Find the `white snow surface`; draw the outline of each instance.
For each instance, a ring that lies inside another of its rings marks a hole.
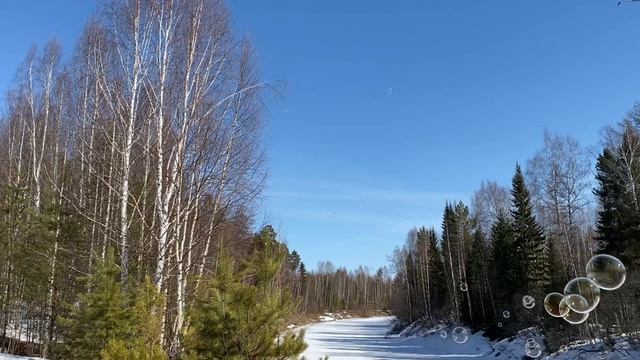
[[[440,329],[432,329],[428,330],[416,329],[405,331],[397,335],[388,335],[395,317],[373,317],[371,318],[355,318],[317,323],[306,327],[305,340],[309,346],[302,356],[308,360],[316,360],[329,356],[331,360],[382,360],[449,359],[489,359],[500,360],[524,358],[526,339],[532,337],[542,345],[543,339],[524,330],[516,337],[493,342],[480,333],[472,334],[468,329],[469,337],[465,343],[459,344],[453,341],[450,328],[444,328],[447,332],[447,338],[440,337]],[[537,358],[542,360],[607,359],[640,359],[640,351],[632,348],[621,338],[615,352],[603,351],[599,344],[584,344],[569,346],[567,351],[550,354],[543,354]]]
[[[450,336],[444,339],[438,335],[405,337],[397,335],[388,335],[394,317],[373,317],[371,318],[357,318],[318,323],[306,328],[305,339],[309,347],[302,355],[309,360],[317,360],[327,355],[332,360],[346,359],[350,360],[363,359],[389,360],[402,359],[408,360],[417,359],[435,359],[440,358],[457,359],[481,358],[493,351],[487,338],[477,335],[470,335],[468,341],[462,344],[454,343]],[[492,354],[491,358],[496,359]]]
[[[42,358],[38,358],[24,357],[12,355],[4,354],[0,353],[0,360],[43,360]]]

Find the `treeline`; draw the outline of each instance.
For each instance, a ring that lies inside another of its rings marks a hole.
[[[337,268],[329,262],[321,262],[316,272],[306,273],[303,265],[299,272],[299,280],[303,284],[299,287],[295,287],[301,299],[303,312],[318,313],[325,311],[351,310],[356,311],[388,310],[392,287],[392,279],[386,267],[379,268],[373,275],[368,269],[361,266],[353,272],[343,268]]]
[[[592,337],[609,338],[616,334],[638,331],[639,309],[637,299],[640,288],[640,278],[635,272],[640,264],[640,206],[640,107],[635,107],[624,120],[615,126],[606,128],[602,140],[604,147],[593,169],[588,151],[571,137],[545,133],[543,147],[528,161],[524,170],[517,164],[510,189],[491,181],[485,181],[473,196],[471,208],[462,202],[446,203],[442,223],[440,230],[423,228],[411,230],[405,245],[394,252],[392,264],[395,273],[392,306],[394,312],[404,324],[419,321],[429,324],[440,323],[464,323],[475,329],[483,329],[491,336],[506,336],[533,325],[547,334],[547,344],[553,348],[575,339]],[[568,280],[585,274],[585,266],[592,255],[604,253],[619,257],[627,267],[627,280],[624,286],[614,293],[603,292],[600,304],[590,315],[588,321],[580,325],[571,325],[547,315],[543,307],[544,297],[550,292],[562,292]],[[534,297],[536,305],[532,309],[524,308],[523,297],[527,295]],[[595,171],[595,185],[591,180]]]
[[[173,1],[139,0],[106,2],[86,25],[75,48],[66,57],[56,40],[39,49],[33,47],[27,54],[6,97],[0,132],[0,331],[0,349],[15,353],[69,359],[126,358],[123,354],[153,354],[152,358],[214,358],[221,353],[240,358],[288,358],[302,351],[301,337],[285,335],[287,320],[303,311],[380,307],[385,298],[384,281],[364,273],[332,275],[307,273],[298,256],[279,241],[270,225],[254,234],[253,216],[266,176],[261,139],[266,97],[278,88],[278,82],[261,82],[251,43],[232,34],[228,9],[218,0]]]

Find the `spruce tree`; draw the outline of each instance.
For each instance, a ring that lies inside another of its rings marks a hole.
[[[514,235],[513,226],[510,220],[503,214],[499,214],[497,219],[492,228],[492,254],[491,259],[493,278],[494,297],[500,308],[506,306],[511,300],[511,296],[515,289],[519,275],[520,267],[514,254]]]
[[[467,267],[469,283],[468,290],[473,300],[473,313],[477,315],[472,320],[472,325],[477,328],[484,324],[488,317],[488,308],[485,310],[485,290],[490,285],[486,283],[486,241],[481,229],[478,227],[475,231],[467,263]]]
[[[448,293],[447,292],[447,284],[441,249],[438,245],[438,238],[435,229],[431,228],[429,231],[429,267],[431,283],[430,289],[431,293],[432,308],[442,316],[446,313],[445,305]]]
[[[541,294],[548,288],[551,282],[551,275],[549,245],[541,227],[536,221],[528,190],[520,167],[517,163],[512,183],[512,209],[514,240],[514,253],[519,266],[515,274],[518,282],[515,286],[525,292]]]
[[[636,207],[633,195],[628,189],[639,185],[630,183],[629,176],[624,176],[629,172],[628,168],[632,165],[624,163],[623,157],[632,155],[622,153],[624,145],[615,153],[606,148],[599,157],[596,164],[596,175],[597,187],[593,190],[600,206],[596,228],[598,235],[596,239],[605,243],[605,247],[595,249],[599,252],[610,254],[618,257],[630,267],[640,256],[640,242],[638,238],[640,234],[640,212]]]
[[[457,226],[455,213],[450,203],[446,203],[443,216],[442,229],[442,247],[443,261],[449,297],[449,306],[454,315],[455,319],[459,321],[460,311],[460,301],[461,303],[460,287],[461,275],[459,271],[459,264],[458,260],[459,248],[459,241],[456,230]]]
[[[619,207],[624,205],[620,201],[624,196],[625,191],[623,185],[616,174],[617,172],[615,155],[608,149],[604,149],[602,153],[598,157],[596,164],[596,176],[597,186],[593,191],[600,205],[596,227],[598,235],[597,240],[603,241],[607,244],[599,251],[620,257],[626,247],[626,241],[622,233],[623,213]]]

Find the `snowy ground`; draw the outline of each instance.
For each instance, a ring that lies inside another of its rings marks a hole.
[[[41,358],[37,358],[23,357],[16,356],[3,354],[0,353],[0,360],[42,360]]]
[[[430,334],[426,332],[416,336],[387,335],[394,317],[375,317],[371,318],[357,318],[317,323],[307,327],[305,338],[309,346],[303,355],[308,360],[317,360],[329,355],[330,360],[379,360],[450,359],[492,359],[497,360],[524,359],[526,339],[532,335],[523,332],[521,336],[496,342],[491,342],[479,334],[469,335],[468,341],[462,344],[454,343],[449,330],[447,338],[441,338],[439,330]],[[556,360],[581,359],[585,360],[598,359],[640,359],[640,351],[631,349],[627,342],[620,340],[620,349],[614,352],[603,352],[598,344],[592,345],[573,345],[565,351],[549,355],[542,355],[537,359]],[[543,342],[541,338],[535,338],[541,343]]]
[[[470,336],[468,341],[463,344],[457,344],[449,337],[444,339],[437,335],[425,337],[411,337],[387,336],[393,317],[372,317],[374,318],[340,320],[315,324],[307,327],[305,338],[309,346],[303,355],[307,360],[316,360],[327,355],[333,360],[348,359],[346,360],[367,359],[387,360],[404,359],[408,360],[417,359],[431,359],[438,358],[459,359],[482,358],[493,350],[485,338],[475,335]],[[491,358],[496,359],[492,354]]]

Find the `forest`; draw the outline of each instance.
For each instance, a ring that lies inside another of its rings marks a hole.
[[[383,269],[372,275],[364,269],[353,272],[326,263],[317,271],[307,271],[297,252],[288,249],[270,225],[254,223],[254,214],[268,174],[261,139],[266,111],[265,100],[279,90],[278,81],[261,81],[251,41],[232,34],[229,11],[221,1],[116,1],[105,3],[87,23],[75,47],[66,56],[56,39],[28,52],[7,95],[0,136],[2,167],[0,171],[0,349],[10,353],[64,359],[289,358],[304,350],[303,334],[287,334],[287,325],[303,314],[328,310],[362,310],[383,308],[390,291],[390,277]]]
[[[640,345],[640,276],[636,272],[640,266],[640,104],[633,107],[625,118],[602,130],[598,149],[584,147],[573,137],[545,131],[543,146],[524,164],[515,163],[511,185],[485,179],[467,204],[455,198],[444,204],[441,227],[409,228],[405,243],[390,254],[388,267],[348,269],[323,260],[313,269],[302,261],[304,255],[291,248],[273,224],[256,220],[270,175],[264,140],[271,101],[284,93],[285,81],[263,79],[252,40],[234,33],[230,11],[222,0],[115,0],[102,3],[85,25],[74,47],[66,52],[55,38],[40,47],[34,45],[26,54],[0,107],[0,282],[0,353],[69,360],[254,359],[297,359],[307,347],[304,330],[290,330],[327,312],[349,311],[362,314],[383,310],[396,317],[396,331],[412,326],[466,326],[493,339],[508,338],[527,328],[543,334],[549,352],[577,340],[598,339],[613,347],[615,338],[626,333]],[[595,310],[566,318],[549,316],[544,303],[549,293],[563,292],[568,281],[585,276],[592,257],[606,253],[620,259],[627,271],[623,287],[598,293]]]
[[[545,132],[543,147],[529,159],[524,167],[516,163],[511,186],[503,186],[493,181],[483,181],[471,200],[471,207],[460,201],[451,201],[444,206],[441,229],[420,227],[409,232],[404,246],[395,250],[392,257],[392,267],[395,274],[391,307],[400,321],[400,327],[416,322],[428,325],[465,323],[475,330],[484,330],[492,338],[510,337],[523,329],[533,328],[543,333],[548,348],[555,352],[565,344],[584,339],[608,339],[608,346],[613,346],[613,338],[622,334],[637,334],[640,309],[637,299],[640,294],[640,279],[635,271],[640,264],[640,211],[639,204],[640,172],[640,105],[636,105],[621,122],[603,129],[601,138],[602,148],[598,150],[584,148],[574,138]],[[626,274],[623,286],[613,291],[598,291],[595,310],[584,314],[567,315],[564,319],[550,316],[543,306],[547,295],[554,292],[562,294],[569,280],[587,275],[585,268],[592,257],[600,254],[612,255],[622,261]],[[596,157],[595,165],[589,160]]]

